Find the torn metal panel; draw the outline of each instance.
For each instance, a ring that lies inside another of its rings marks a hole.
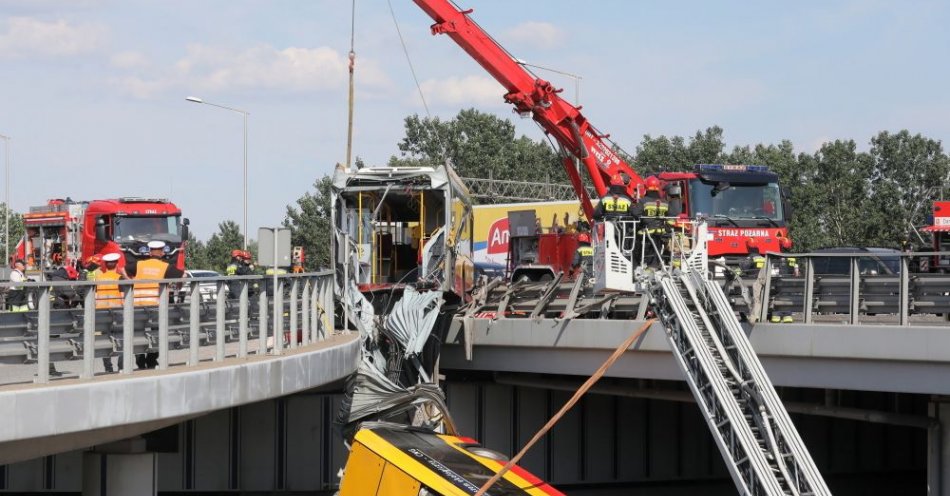
[[[404,291],[403,296],[394,306],[392,310],[386,318],[385,329],[393,336],[403,349],[403,356],[407,359],[420,353],[432,330],[444,301],[442,291],[418,292],[413,287],[407,287]]]

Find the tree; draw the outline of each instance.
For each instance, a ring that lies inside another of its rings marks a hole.
[[[241,248],[243,244],[243,236],[237,223],[231,220],[226,220],[218,224],[219,231],[211,236],[206,245],[205,249],[207,264],[209,269],[223,272],[229,263],[231,258],[230,254],[232,250]]]
[[[450,161],[458,174],[463,177],[471,177],[558,183],[567,183],[567,178],[557,154],[546,144],[524,136],[517,137],[512,121],[472,109],[463,110],[453,119],[444,122],[438,118],[422,118],[416,114],[405,118],[405,135],[398,145],[402,156],[390,158],[389,165],[419,165],[434,166]]]
[[[4,224],[8,210],[6,204],[0,202],[0,240],[6,243],[7,249],[11,257],[15,256],[16,245],[22,236],[24,231],[23,227],[22,216],[11,209],[9,211],[9,239],[2,239],[5,234]],[[9,260],[4,263],[9,263]]]
[[[710,163],[721,163],[725,146],[722,127],[714,126],[702,131],[698,131],[688,141],[682,137],[676,136],[669,138],[661,135],[657,139],[645,134],[641,143],[636,149],[635,157],[623,156],[637,171],[643,177],[666,171],[681,171],[691,169],[695,164]]]
[[[189,269],[206,269],[211,267],[211,263],[208,258],[207,249],[204,243],[194,236],[193,232],[189,231],[187,241],[185,266]]]
[[[306,271],[315,271],[331,266],[330,253],[330,246],[333,232],[331,222],[331,190],[332,180],[330,176],[324,176],[314,181],[314,192],[308,192],[296,201],[296,206],[287,205],[287,212],[283,225],[291,229],[292,242],[293,246],[303,246],[306,257],[304,267]]]
[[[924,224],[932,201],[940,196],[950,180],[950,162],[943,152],[941,143],[918,134],[912,136],[906,129],[894,134],[883,132],[871,139],[870,159],[873,163],[872,172],[869,176],[871,201],[866,210],[868,217],[872,219],[876,228],[869,230],[866,242],[886,246],[897,246],[902,240],[909,238],[914,228]]]

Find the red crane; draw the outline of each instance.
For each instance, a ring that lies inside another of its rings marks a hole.
[[[536,77],[521,65],[477,24],[468,15],[472,10],[461,11],[447,0],[414,0],[435,22],[431,28],[433,34],[447,34],[508,91],[504,97],[521,114],[530,114],[541,127],[556,139],[563,149],[583,163],[599,195],[605,195],[611,177],[620,174],[629,175],[631,192],[642,190],[643,180],[629,164],[616,154],[605,140],[607,136],[598,132],[580,112],[580,107],[575,107],[558,95],[563,90],[555,88],[550,82]],[[593,219],[593,206],[571,156],[564,154],[563,164],[589,221]]]

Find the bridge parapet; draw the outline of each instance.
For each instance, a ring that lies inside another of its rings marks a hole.
[[[196,367],[204,355],[211,355],[214,361],[224,361],[227,353],[242,359],[252,353],[281,355],[286,347],[291,349],[321,340],[334,331],[332,272],[317,273],[172,279],[149,281],[53,281],[0,284],[3,292],[21,286],[29,295],[31,310],[24,312],[0,312],[0,365],[0,383],[20,382],[31,377],[25,369],[35,370],[34,382],[47,384],[58,367],[72,368],[81,360],[80,379],[87,380],[95,376],[97,358],[119,357],[120,375],[133,374],[135,357],[150,354],[148,365],[162,371],[174,366]],[[132,286],[144,284],[157,284],[158,301],[145,299]],[[113,301],[103,306],[103,287],[107,285],[118,286],[119,290]],[[174,354],[185,359],[176,362],[170,359]]]

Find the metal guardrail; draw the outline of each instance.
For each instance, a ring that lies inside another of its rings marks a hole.
[[[812,323],[817,314],[848,315],[848,324],[859,324],[863,315],[895,315],[900,326],[908,326],[912,315],[942,315],[946,317],[950,312],[950,274],[911,272],[912,261],[923,257],[948,256],[950,252],[878,253],[868,252],[845,253],[767,254],[765,264],[754,287],[759,293],[756,297],[753,312],[761,321],[765,321],[770,312],[791,312],[803,314],[804,323]],[[848,258],[849,274],[823,274],[815,269],[815,260],[824,258]],[[897,274],[862,273],[861,260],[880,261],[899,259],[900,268]],[[795,257],[801,273],[797,276],[776,274],[770,268],[776,265],[781,266],[789,257]]]
[[[259,338],[257,355],[268,354],[268,338],[274,338],[279,328],[281,339],[273,339],[270,353],[277,355],[283,354],[285,338],[290,349],[321,340],[334,330],[334,300],[332,271],[318,273],[149,280],[28,282],[20,283],[1,282],[0,289],[23,288],[32,295],[35,308],[25,312],[0,312],[0,357],[25,358],[20,363],[36,362],[35,382],[43,384],[50,382],[50,365],[54,358],[83,361],[82,380],[94,377],[95,358],[119,354],[122,360],[120,374],[131,374],[134,368],[133,355],[149,352],[158,352],[157,370],[169,369],[169,349],[188,349],[187,367],[197,365],[202,341],[215,348],[214,361],[224,361],[226,340],[238,340],[237,358],[248,357],[248,338]],[[121,308],[96,309],[96,286],[118,285],[122,295]],[[158,305],[136,305],[133,285],[159,284]],[[51,296],[65,292],[81,296],[81,303],[75,308],[51,309]],[[215,284],[214,301],[203,301],[199,285]],[[237,290],[236,298],[228,298],[229,287]]]

